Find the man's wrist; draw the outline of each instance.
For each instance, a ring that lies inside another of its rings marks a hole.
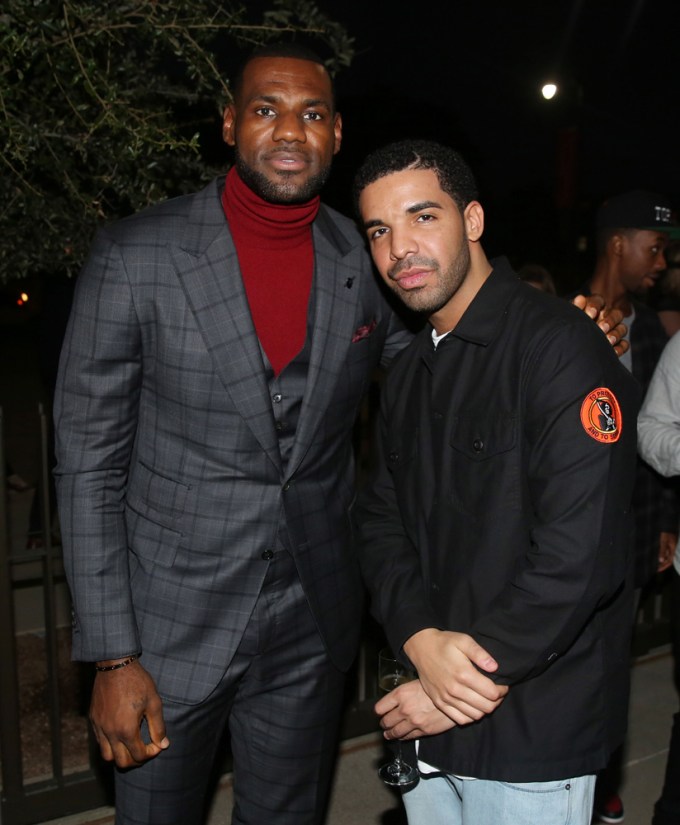
[[[417,631],[410,636],[403,644],[402,649],[412,663],[416,664],[415,660],[418,656],[418,652],[422,644],[429,638],[440,631],[434,627],[427,627]]]
[[[113,659],[102,660],[95,662],[95,671],[100,672],[108,672],[124,668],[138,660],[140,654],[135,653]]]

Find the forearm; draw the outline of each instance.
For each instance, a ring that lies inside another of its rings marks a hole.
[[[680,375],[677,364],[680,353],[680,336],[675,336],[667,345],[656,368],[638,417],[638,450],[643,459],[662,476],[680,475]]]
[[[389,468],[386,453],[388,449],[387,424],[384,405],[380,415],[375,464],[371,480],[357,497],[352,512],[359,560],[363,577],[371,597],[371,611],[384,628],[393,650],[399,651],[408,638],[423,628],[439,626],[425,588],[418,551],[406,527],[398,500],[392,473]]]
[[[371,613],[382,626],[394,652],[401,651],[406,640],[424,628],[441,626],[430,604],[423,582],[419,559],[415,548],[399,524],[393,521],[387,522],[380,518],[374,509],[376,502],[373,489],[371,496],[360,496],[353,509],[359,548],[359,560],[363,578],[369,593]]]
[[[655,417],[655,412],[653,408],[643,408],[638,419],[638,449],[641,456],[655,471],[666,477],[680,475],[680,422],[665,420]]]
[[[114,485],[110,473],[93,474],[59,476],[56,483],[61,523],[65,573],[71,591],[74,629],[74,658],[85,661],[96,661],[112,659],[141,651],[131,594],[126,533],[121,501],[123,478],[119,477]],[[111,503],[107,509],[102,504],[106,499]]]
[[[468,633],[500,663],[494,679],[510,685],[539,675],[568,650],[598,608],[619,593],[626,580],[630,556],[627,546],[634,525],[624,491],[619,494],[620,476],[626,472],[632,477],[632,467],[616,462],[609,471],[598,458],[591,462],[577,456],[571,483],[566,467],[551,469],[552,482],[545,478],[535,481],[534,496],[537,516],[524,553],[517,561],[514,572],[494,599],[491,609],[472,624]],[[628,457],[635,458],[630,448]]]

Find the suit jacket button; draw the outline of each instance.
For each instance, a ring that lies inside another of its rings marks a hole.
[[[478,438],[474,440],[472,445],[475,452],[480,452],[484,449],[484,444],[483,440]]]
[[[283,485],[282,490],[285,492],[289,490],[291,486],[291,482],[287,482]]]
[[[273,550],[269,549],[267,550],[266,550],[261,554],[261,558],[266,561],[267,561],[271,560],[274,556]]]

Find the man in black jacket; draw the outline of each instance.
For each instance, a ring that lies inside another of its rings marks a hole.
[[[470,171],[456,152],[430,142],[408,141],[374,152],[359,170],[354,191],[372,257],[385,282],[410,308],[427,315],[429,324],[391,366],[383,396],[378,464],[372,483],[356,505],[361,561],[376,617],[383,623],[391,646],[416,667],[420,679],[390,693],[376,705],[388,738],[418,738],[421,782],[403,795],[410,823],[472,825],[527,825],[542,821],[584,825],[590,822],[594,777],[623,737],[626,718],[629,637],[621,632],[631,611],[630,502],[634,473],[637,388],[602,337],[573,307],[521,284],[504,259],[489,263],[480,244],[485,220]],[[599,421],[604,407],[609,410],[606,427]]]

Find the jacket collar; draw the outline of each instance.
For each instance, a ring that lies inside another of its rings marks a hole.
[[[178,241],[179,247],[189,254],[197,257],[203,254],[226,228],[224,213],[221,204],[221,194],[224,188],[224,177],[219,177],[210,182],[205,188],[194,195],[193,200],[184,231]],[[332,247],[337,255],[344,256],[355,246],[342,232],[331,218],[327,207],[321,204],[318,215],[313,224],[314,232]]]
[[[460,339],[483,346],[490,344],[499,332],[509,303],[519,286],[519,281],[505,256],[492,260],[493,270],[476,295],[451,334]]]

